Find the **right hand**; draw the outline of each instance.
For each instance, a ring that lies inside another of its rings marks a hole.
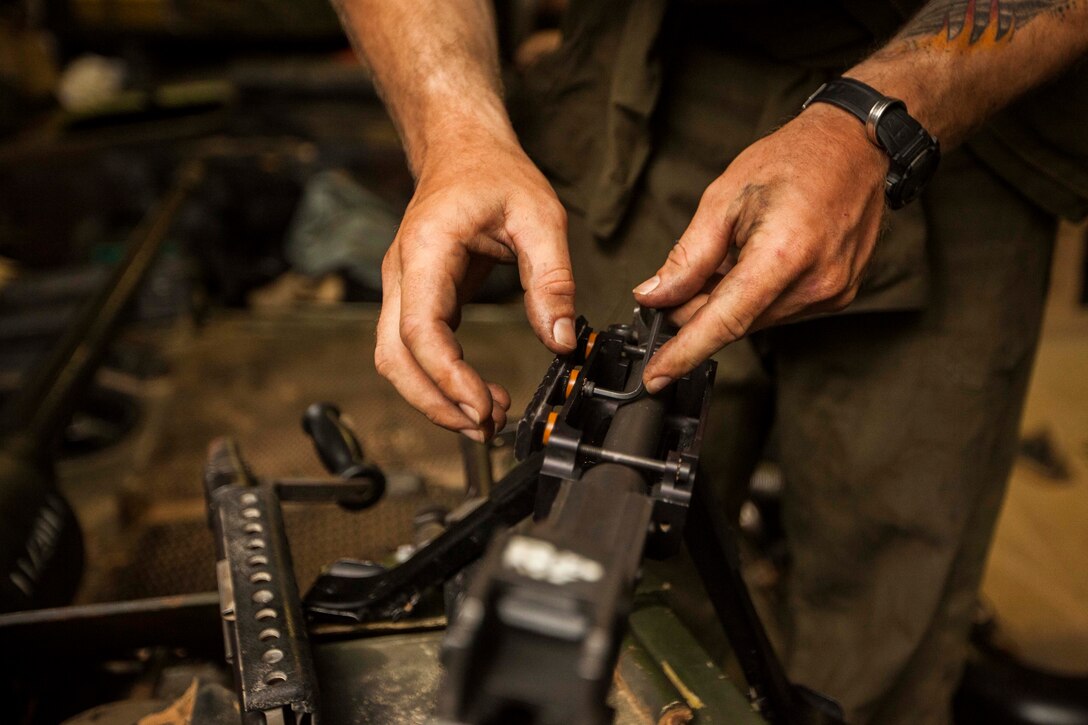
[[[574,282],[567,248],[565,212],[550,185],[514,140],[504,138],[448,138],[443,148],[429,148],[414,194],[395,239],[383,261],[383,304],[378,324],[375,362],[378,372],[390,381],[405,399],[435,423],[482,442],[504,427],[511,397],[501,385],[486,381],[464,361],[462,349],[454,335],[460,321],[461,308],[496,263],[518,263],[528,319],[539,339],[554,353],[568,353],[575,347],[574,316]]]

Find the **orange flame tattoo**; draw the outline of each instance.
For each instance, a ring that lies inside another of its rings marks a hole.
[[[1000,28],[1000,9],[998,0],[990,0],[986,24],[978,35],[975,31],[976,0],[968,0],[963,22],[958,31],[952,31],[950,14],[946,14],[942,28],[936,36],[930,39],[929,45],[935,49],[959,52],[996,48],[1005,44],[1011,39],[1015,28],[1015,17],[1010,15],[1008,27]]]

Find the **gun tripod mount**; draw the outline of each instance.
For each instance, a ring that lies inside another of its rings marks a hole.
[[[317,718],[317,683],[304,618],[280,509],[279,501],[334,501],[352,511],[375,504],[385,491],[385,477],[379,469],[364,462],[360,445],[340,419],[338,410],[329,404],[314,404],[307,410],[302,424],[327,469],[339,477],[334,479],[286,479],[260,481],[252,476],[233,441],[222,437],[211,444],[204,479],[209,518],[218,550],[216,570],[226,655],[234,670],[235,686],[246,725],[311,725]]]
[[[209,505],[220,548],[219,581],[228,651],[233,658],[244,715],[255,723],[302,722],[318,710],[305,622],[361,622],[410,616],[423,596],[483,557],[450,624],[443,648],[444,680],[440,688],[436,719],[443,724],[603,725],[613,718],[606,701],[643,557],[666,558],[686,544],[749,682],[752,705],[770,722],[809,725],[842,722],[835,704],[789,683],[759,621],[743,581],[731,528],[696,476],[715,368],[709,360],[656,395],[647,394],[640,380],[647,362],[669,336],[663,313],[637,311],[633,323],[596,332],[580,318],[575,352],[555,358],[517,427],[515,451],[521,462],[495,485],[487,499],[471,499],[446,518],[444,530],[394,568],[343,558],[327,568],[299,601],[277,500],[350,500],[365,506],[377,501],[383,487],[380,471],[362,463],[360,449],[329,408],[311,407],[306,418],[322,425],[314,442],[338,453],[321,457],[335,472],[353,477],[333,482],[254,481],[229,445],[214,445],[207,480]]]

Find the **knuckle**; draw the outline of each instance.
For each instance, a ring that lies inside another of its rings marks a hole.
[[[411,253],[427,241],[436,237],[441,228],[440,223],[429,218],[416,220],[403,228],[398,235],[398,241],[403,251]]]
[[[821,275],[813,284],[811,293],[814,300],[820,302],[833,302],[840,298],[850,287],[850,282],[848,274],[838,266]]]
[[[384,349],[383,345],[378,345],[375,350],[374,359],[375,368],[379,375],[387,380],[392,381],[394,372],[396,367],[394,362]]]
[[[720,176],[715,181],[711,182],[705,189],[701,195],[699,205],[716,205],[723,201],[725,196],[724,184],[723,184]]]
[[[435,371],[434,380],[435,384],[443,391],[453,391],[458,390],[461,386],[456,385],[457,374],[455,365],[443,365]]]
[[[858,293],[858,289],[857,285],[852,285],[842,292],[831,301],[832,310],[839,311],[849,306],[856,298]]]
[[[789,245],[783,244],[780,248],[780,254],[786,257],[788,263],[795,272],[799,274],[818,268],[823,262],[820,245],[803,243],[795,245]]]
[[[739,339],[745,335],[750,325],[732,310],[727,308],[715,307],[712,311],[710,316],[711,328],[716,340],[722,343],[732,342]]]
[[[400,336],[403,342],[409,347],[421,341],[427,333],[428,325],[427,321],[421,316],[412,314],[406,314],[401,317],[399,328]]]
[[[683,370],[689,370],[698,366],[702,361],[699,356],[690,350],[683,350],[680,354],[680,360]]]
[[[567,211],[558,200],[554,200],[545,205],[543,212],[545,221],[556,228],[566,228],[568,220]]]
[[[691,255],[687,247],[687,243],[682,239],[671,248],[666,259],[666,266],[671,266],[677,268],[686,268],[690,266]]]
[[[420,412],[432,423],[439,426],[447,427],[444,417],[439,409],[429,407],[420,409]]]
[[[424,230],[430,225],[428,221],[431,215],[429,213],[421,212],[417,209],[409,208],[405,213],[400,225],[395,236],[396,243],[400,245],[409,245],[417,241],[424,236]]]
[[[674,376],[688,370],[695,368],[701,361],[696,351],[696,346],[690,343],[692,339],[689,338],[672,348],[669,353],[668,361],[663,363],[661,372],[663,372]]]
[[[575,294],[575,283],[572,270],[568,267],[555,267],[545,271],[537,277],[534,287],[540,293],[554,297],[573,298]]]
[[[394,279],[397,275],[399,268],[399,248],[394,246],[389,249],[384,256],[381,265],[381,274],[384,282]]]
[[[418,210],[405,218],[396,236],[396,242],[406,251],[411,252],[431,244],[436,240],[442,239],[444,232],[448,232],[455,223],[456,216],[451,214],[445,206],[440,205],[436,207],[429,207],[425,210]]]

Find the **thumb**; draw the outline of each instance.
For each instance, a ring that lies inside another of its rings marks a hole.
[[[537,336],[552,352],[569,353],[576,345],[574,321],[574,306],[575,284],[567,245],[565,215],[560,211],[554,218],[541,220],[536,223],[508,229],[517,254],[520,279],[524,292],[527,317]]]
[[[727,257],[731,235],[731,224],[724,210],[727,206],[718,202],[719,196],[706,193],[687,229],[670,251],[666,261],[654,276],[638,285],[633,291],[638,302],[652,308],[674,307],[683,304],[702,291],[709,279],[719,271]]]

